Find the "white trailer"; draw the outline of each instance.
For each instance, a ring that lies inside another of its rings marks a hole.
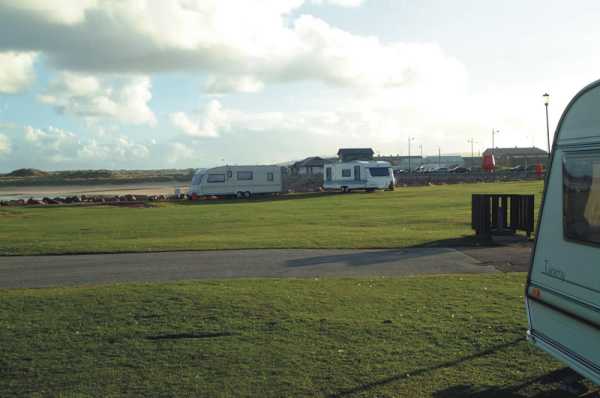
[[[569,104],[561,117],[556,131],[538,224],[536,239],[526,289],[526,306],[529,325],[527,336],[532,343],[552,355],[595,383],[600,385],[600,80],[581,90]]]
[[[209,169],[199,169],[194,175],[189,190],[190,195],[195,194],[199,196],[233,196],[249,198],[250,196],[258,194],[273,194],[282,192],[282,176],[281,167],[277,166],[270,166],[252,165],[250,166],[222,166]]]
[[[333,189],[340,190],[347,192],[354,190],[363,190],[372,191],[378,189],[393,189],[395,181],[393,171],[389,162],[385,161],[353,161],[349,162],[342,162],[325,164],[323,189]]]

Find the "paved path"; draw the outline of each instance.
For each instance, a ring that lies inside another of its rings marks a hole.
[[[442,273],[482,273],[495,272],[496,268],[454,249],[444,248],[414,248],[399,250],[249,250],[152,253],[8,257],[0,257],[0,288],[11,288],[60,286],[122,282],[142,282],[213,278],[263,277],[302,277],[333,276],[340,277],[363,276],[387,276]]]

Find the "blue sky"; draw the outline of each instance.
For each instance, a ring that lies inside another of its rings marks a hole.
[[[317,155],[334,155],[339,147],[371,146],[380,154],[406,154],[408,137],[426,153],[470,153],[469,139],[474,138],[476,151],[491,146],[491,129],[499,129],[498,146],[546,146],[542,93],[549,91],[552,129],[567,102],[583,86],[599,77],[600,56],[593,51],[600,35],[596,27],[600,6],[596,1],[519,1],[297,0],[193,0],[167,1],[63,0],[52,3],[24,0],[0,2],[0,173],[25,166],[50,170],[104,168],[165,168],[204,167],[218,164],[275,163]]]

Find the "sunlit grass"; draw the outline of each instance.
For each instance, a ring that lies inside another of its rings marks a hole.
[[[146,208],[88,207],[0,208],[0,254],[25,254],[180,250],[240,249],[261,248],[389,248],[419,245],[460,238],[472,234],[470,227],[471,193],[507,193],[536,194],[536,201],[539,206],[542,188],[542,182],[514,182],[508,183],[471,184],[402,188],[392,192],[360,193],[340,195],[294,195],[290,197],[270,200],[202,202],[179,204],[164,204]]]

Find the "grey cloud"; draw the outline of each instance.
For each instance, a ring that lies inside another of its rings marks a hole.
[[[446,56],[437,46],[429,44],[399,45],[395,43],[383,43],[372,37],[357,36],[331,26],[316,17],[304,15],[284,23],[283,16],[300,1],[295,1],[286,6],[264,5],[245,19],[262,18],[259,22],[245,23],[237,32],[235,24],[226,27],[235,31],[231,36],[223,35],[211,25],[213,14],[199,14],[198,22],[202,27],[194,38],[188,38],[186,30],[178,31],[177,20],[158,34],[156,30],[164,27],[145,14],[134,20],[124,10],[122,15],[113,9],[91,8],[85,12],[85,18],[78,23],[61,24],[33,12],[0,5],[0,50],[41,51],[55,68],[97,73],[120,73],[147,74],[169,71],[204,71],[213,76],[208,85],[208,91],[256,91],[266,82],[280,82],[314,80],[336,85],[367,85],[383,87],[404,84],[422,75],[423,80],[461,76],[464,72],[458,62]],[[267,28],[262,29],[260,23],[263,19]],[[263,9],[272,12],[261,13]]]

